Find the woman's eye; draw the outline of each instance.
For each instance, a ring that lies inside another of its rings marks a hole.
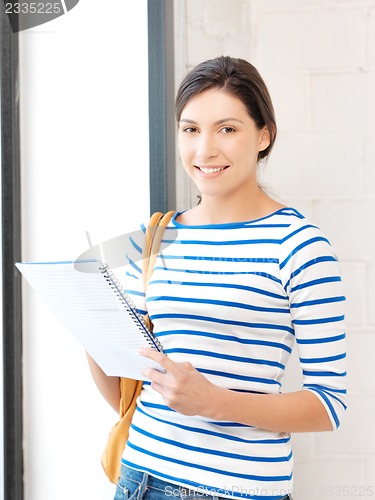
[[[197,131],[198,130],[194,127],[187,127],[183,129],[183,132],[189,133],[193,133]]]
[[[224,126],[221,130],[222,133],[226,134],[234,132],[236,130],[232,127],[226,126],[225,128]]]

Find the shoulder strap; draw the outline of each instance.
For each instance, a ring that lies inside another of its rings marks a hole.
[[[175,213],[175,211],[170,211],[165,214],[158,212],[154,213],[151,217],[148,225],[146,229],[145,242],[142,254],[142,271],[144,283],[144,289],[146,290],[151,275],[154,267],[155,261],[159,251],[161,242],[165,228],[168,224]]]

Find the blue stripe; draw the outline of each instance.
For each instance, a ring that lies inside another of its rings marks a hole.
[[[335,422],[337,429],[340,425],[340,422],[337,415],[335,410],[331,402],[327,396],[323,391],[316,390],[315,388],[311,388],[311,389],[320,395],[326,403],[333,418]]]
[[[277,367],[281,369],[285,369],[285,365],[282,364],[275,361],[245,357],[230,355],[214,352],[203,350],[190,349],[182,348],[173,348],[169,349],[165,349],[163,352],[166,354],[178,353],[207,356],[220,359],[224,359],[237,362],[265,365],[269,366],[273,366]]]
[[[268,273],[262,272],[258,272],[250,271],[252,272],[245,271],[241,272],[237,271],[232,271],[228,272],[222,271],[199,270],[189,269],[167,268],[160,266],[155,266],[154,269],[159,270],[171,272],[193,274],[198,274],[205,275],[203,274],[214,275],[252,275],[264,277],[276,282],[282,284],[280,279]],[[253,259],[253,262],[258,262],[261,260]]]
[[[171,296],[166,296],[160,295],[160,296],[147,297],[147,302],[156,301],[161,301],[182,302],[202,304],[215,305],[248,310],[271,313],[276,313],[289,314],[289,310],[285,308],[271,308],[256,306],[248,304],[236,302],[218,300],[214,299],[205,299],[191,298]]]
[[[267,258],[263,257],[254,258],[238,257],[239,258],[233,257],[207,256],[195,256],[187,255],[189,256],[181,255],[167,255],[163,253],[162,258],[166,260],[179,260],[188,261],[186,260],[202,262],[204,261],[209,262],[221,262],[238,263],[243,264],[241,263],[257,262],[278,263],[278,259],[271,257]]]
[[[134,295],[138,296],[145,297],[145,292],[135,291],[137,290],[126,289],[126,294],[130,295]]]
[[[217,229],[227,229],[240,228],[244,227],[247,228],[253,226],[256,228],[258,227],[262,227],[260,223],[274,217],[278,215],[284,215],[290,217],[296,217],[299,219],[305,219],[305,217],[297,210],[293,207],[284,207],[270,214],[260,218],[253,220],[248,221],[238,222],[225,223],[201,225],[188,226],[179,223],[175,218],[183,212],[176,212],[171,221],[173,223],[177,226],[182,228],[189,229],[206,229],[210,228]],[[290,223],[284,226],[290,227]],[[265,228],[269,225],[264,224]]]
[[[150,316],[151,320],[160,319],[170,318],[181,319],[186,319],[210,322],[224,324],[232,325],[241,326],[248,328],[270,329],[275,330],[279,330],[286,331],[293,335],[294,335],[294,330],[288,326],[282,325],[277,325],[264,323],[253,323],[243,322],[231,320],[227,320],[219,318],[197,315],[167,313],[165,314],[158,314]]]
[[[334,336],[323,338],[318,338],[304,339],[296,338],[296,342],[299,344],[310,344],[327,343],[334,342],[342,340],[344,340],[346,337],[345,333]]]
[[[332,393],[336,393],[345,395],[347,394],[347,390],[345,389],[340,389],[332,388],[327,386],[316,384],[304,384],[304,387],[308,388],[310,387],[320,389],[325,392],[327,392],[332,396],[333,396]]]
[[[283,269],[289,260],[297,253],[302,249],[317,242],[322,241],[326,242],[329,246],[329,241],[325,238],[321,236],[318,236],[307,240],[294,248],[294,249],[280,265],[280,269]]]
[[[255,439],[251,440],[238,437],[234,435],[220,433],[218,432],[201,428],[188,426],[181,424],[176,423],[169,420],[165,420],[149,414],[142,409],[138,405],[135,411],[138,411],[147,417],[164,424],[182,429],[190,432],[212,436],[222,439],[232,441],[250,444],[284,444],[290,442],[290,437],[283,438],[277,439],[263,439],[257,440]]]
[[[322,278],[303,283],[294,287],[290,290],[291,293],[297,290],[298,290],[321,284],[328,283],[337,282],[341,282],[341,277],[339,276],[334,276],[330,277]]]
[[[129,265],[133,268],[140,274],[142,274],[142,271],[140,267],[135,264],[135,262],[129,259],[128,258],[129,262]]]
[[[281,349],[291,353],[292,349],[288,346],[280,343],[263,340],[247,339],[241,338],[234,336],[201,331],[183,330],[169,330],[167,331],[158,332],[157,336],[160,337],[171,335],[189,335],[193,336],[214,338],[220,340],[236,342],[241,344],[256,345],[260,345],[268,347]]]
[[[319,318],[306,320],[292,320],[292,323],[296,325],[306,325],[325,324],[330,323],[339,322],[344,320],[344,315],[339,316],[323,318]]]
[[[334,394],[328,393],[330,397],[331,398],[337,401],[337,402],[341,404],[341,405],[344,409],[345,411],[347,408],[347,404],[346,406],[342,400],[341,400],[336,396]]]
[[[227,241],[219,240],[212,241],[210,240],[181,240],[175,239],[177,240],[163,240],[166,244],[170,244],[174,243],[184,245],[197,245],[220,246],[242,245],[261,244],[272,244],[279,245],[281,240],[277,239],[261,239],[239,240],[225,240]]]
[[[298,210],[293,207],[287,207],[283,209],[282,210],[284,215],[291,216],[295,216],[300,219],[305,219],[304,215],[301,214]]]
[[[128,271],[126,271],[125,276],[127,277],[131,277],[129,278],[135,279],[139,281],[139,277],[133,274],[132,274]]]
[[[315,358],[300,358],[300,362],[303,363],[320,363],[336,361],[342,359],[346,358],[346,353],[345,353],[337,355],[325,357]]]
[[[339,296],[335,297],[330,297],[319,299],[306,301],[299,303],[292,303],[289,308],[296,308],[309,306],[325,304],[339,302],[345,301],[345,297],[343,296]]]
[[[135,308],[136,312],[142,316],[146,316],[147,314],[147,310],[143,310],[143,309],[136,308],[136,310]]]
[[[281,383],[275,380],[257,377],[253,377],[247,376],[231,373],[224,372],[213,370],[197,368],[200,373],[203,373],[233,379],[259,383],[264,384],[281,386]]]
[[[289,228],[290,226],[290,224],[253,224],[251,221],[246,227],[246,229],[253,229],[264,228],[268,229],[271,228]]]
[[[158,436],[140,428],[132,423],[131,427],[141,434],[147,437],[160,442],[183,449],[199,453],[223,457],[236,460],[240,460],[256,462],[289,462],[292,456],[292,452],[288,456],[282,457],[258,457],[247,455],[243,455],[237,454],[216,450],[209,449],[190,445],[184,443],[169,439]]]
[[[309,385],[310,384],[307,384],[303,386],[306,388],[312,389],[316,389],[318,393],[320,389],[323,393],[326,393],[329,398],[333,399],[339,403],[346,411],[347,407],[341,399],[332,392],[339,393],[346,395],[347,391],[345,390],[336,390],[322,386],[313,384]]]
[[[346,372],[340,373],[333,372],[329,371],[311,371],[303,370],[303,375],[315,377],[319,376],[320,377],[344,377],[348,374]]]
[[[306,229],[311,228],[318,229],[317,226],[311,225],[313,224],[309,224],[300,227],[294,231],[290,233],[281,240],[281,243],[283,243],[300,232]]]
[[[135,241],[131,235],[129,239],[133,247],[137,250],[140,255],[142,255],[142,249]]]
[[[269,291],[253,287],[248,286],[229,283],[202,282],[185,282],[169,280],[151,280],[149,284],[175,284],[185,286],[194,286],[228,288],[238,289],[255,293],[286,301],[288,301],[288,296],[284,295],[277,294]]]
[[[163,462],[167,461],[179,464],[188,467],[192,468],[193,470],[198,469],[216,473],[221,475],[225,475],[237,478],[247,479],[252,480],[267,481],[271,482],[276,481],[287,481],[291,479],[291,475],[281,476],[268,476],[252,475],[244,474],[237,472],[232,472],[227,470],[223,470],[205,466],[199,464],[187,462],[182,460],[176,459],[172,457],[166,457],[137,446],[132,443],[129,440],[126,445],[139,452],[153,457],[159,459]],[[124,462],[126,463],[126,459]]]
[[[252,428],[253,426],[243,424],[235,422],[229,421],[231,422],[217,421],[208,421],[209,424],[212,425],[220,427],[235,427]]]
[[[169,407],[168,406],[159,404],[142,401],[142,404],[146,407],[152,408],[165,411],[170,411],[175,412],[175,410],[174,410]]]
[[[290,277],[286,283],[284,289],[286,290],[288,287],[292,279],[311,266],[321,263],[326,262],[337,262],[337,260],[334,256],[328,255],[327,256],[323,256],[317,257],[307,262],[293,272],[290,276]]]

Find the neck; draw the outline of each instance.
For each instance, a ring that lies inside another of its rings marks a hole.
[[[204,195],[200,203],[196,208],[196,214],[204,224],[211,224],[237,222],[241,222],[249,220],[253,220],[265,216],[282,207],[282,205],[278,203],[267,195],[257,186],[245,199],[240,196],[226,200],[221,198]]]

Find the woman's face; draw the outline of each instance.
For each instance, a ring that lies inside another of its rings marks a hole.
[[[202,194],[210,196],[230,196],[249,193],[248,187],[257,187],[256,169],[258,153],[267,148],[270,142],[269,135],[267,128],[258,129],[241,100],[225,91],[217,89],[210,89],[191,98],[183,110],[180,118],[178,135],[180,155],[184,168]]]

